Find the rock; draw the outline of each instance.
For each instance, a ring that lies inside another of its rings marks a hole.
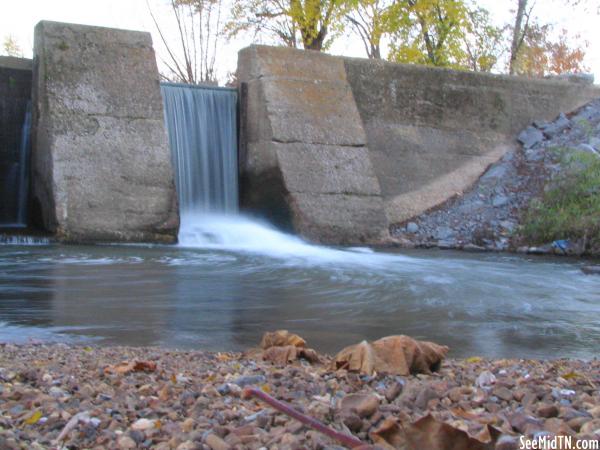
[[[389,385],[385,391],[384,395],[387,401],[391,403],[394,400],[398,397],[402,391],[404,386],[404,384],[397,381],[394,381]]]
[[[512,436],[508,435],[501,435],[497,442],[496,441],[495,450],[519,450],[519,443],[518,439]]]
[[[504,387],[498,387],[493,390],[493,395],[505,401],[509,401],[513,399],[513,393],[508,388]]]
[[[475,383],[478,387],[485,388],[483,387],[488,387],[496,383],[496,378],[491,372],[486,370],[486,371],[481,372],[477,378]]]
[[[594,419],[587,422],[581,426],[580,431],[581,434],[587,434],[594,435],[600,437],[600,419]]]
[[[562,112],[554,122],[548,123],[541,127],[542,132],[543,131],[544,135],[551,139],[552,138],[558,135],[564,131],[571,126],[571,122]]]
[[[204,441],[206,445],[207,445],[213,450],[228,450],[232,447],[229,444],[215,434],[211,433],[209,433],[206,437]]]
[[[553,404],[542,404],[537,408],[537,412],[538,416],[545,418],[550,418],[557,417],[559,413],[559,410],[557,406]]]
[[[492,199],[492,203],[493,207],[500,207],[505,205],[509,203],[509,198],[505,195],[499,194],[501,195],[497,195]]]
[[[406,231],[409,233],[417,233],[419,230],[419,226],[414,222],[409,222],[406,226]]]
[[[445,226],[441,226],[434,231],[434,236],[437,240],[442,241],[447,241],[454,237],[455,233],[451,228]]]
[[[529,126],[518,135],[517,140],[523,145],[525,149],[529,149],[544,140],[544,136],[542,132],[533,126]]]
[[[153,420],[149,420],[144,418],[140,418],[142,419],[139,419],[131,425],[132,430],[140,431],[144,431],[155,427],[155,421]]]
[[[360,431],[363,425],[363,422],[359,415],[351,412],[343,416],[342,421],[348,428],[351,431],[356,433]]]
[[[428,386],[426,386],[419,392],[415,401],[415,405],[422,410],[427,409],[428,404],[430,400],[437,399],[440,397],[435,390]]]
[[[238,378],[233,381],[233,383],[240,387],[244,387],[250,385],[261,385],[266,383],[266,377],[263,375],[252,375],[248,376],[243,376]]]
[[[118,439],[117,444],[120,450],[128,450],[135,449],[137,446],[136,442],[130,437],[128,436],[122,436],[122,437]]]
[[[379,407],[379,399],[377,396],[370,394],[349,394],[342,398],[340,405],[341,412],[345,416],[355,413],[360,417],[363,418],[371,416]]]

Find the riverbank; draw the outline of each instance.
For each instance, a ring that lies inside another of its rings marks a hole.
[[[427,439],[457,440],[472,448],[481,440],[481,448],[517,448],[519,436],[566,435],[584,439],[600,439],[600,361],[555,360],[548,361],[464,359],[444,361],[439,373],[404,377],[380,375],[362,376],[341,370],[334,373],[327,363],[312,365],[303,360],[282,368],[239,353],[213,353],[197,351],[174,351],[157,348],[95,347],[56,345],[0,345],[0,448],[152,448],[163,449],[290,448],[338,448],[333,440],[276,411],[258,400],[242,398],[242,390],[253,386],[337,430],[352,434],[367,444],[399,445],[400,429],[426,431]],[[414,422],[430,413],[431,418]],[[468,432],[469,438],[457,429]]]
[[[470,189],[453,197],[443,204],[405,223],[391,225],[391,234],[398,246],[470,250],[475,251],[507,251],[534,254],[544,254],[600,256],[600,237],[597,224],[600,211],[596,192],[600,174],[600,100],[595,100],[571,114],[561,114],[552,122],[536,121],[519,134],[515,148],[491,166]]]

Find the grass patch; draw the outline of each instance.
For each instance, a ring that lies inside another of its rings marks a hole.
[[[583,152],[569,151],[559,151],[564,169],[562,174],[556,179],[544,193],[541,199],[534,200],[530,203],[521,232],[526,241],[535,245],[544,244],[560,239],[583,240],[587,249],[600,247],[600,157]]]

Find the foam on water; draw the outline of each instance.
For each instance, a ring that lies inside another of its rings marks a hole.
[[[182,214],[179,235],[179,243],[180,247],[220,250],[235,252],[242,252],[274,258],[313,264],[332,263],[356,265],[401,262],[417,262],[418,259],[400,255],[396,255],[376,253],[367,248],[359,248],[339,249],[323,246],[313,245],[296,236],[282,232],[270,225],[241,215],[193,214]]]

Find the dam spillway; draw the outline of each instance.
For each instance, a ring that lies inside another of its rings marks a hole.
[[[200,213],[235,213],[238,209],[237,124],[237,93],[234,89],[163,83],[161,87],[165,110],[165,119],[171,151],[182,221],[187,217]]]

